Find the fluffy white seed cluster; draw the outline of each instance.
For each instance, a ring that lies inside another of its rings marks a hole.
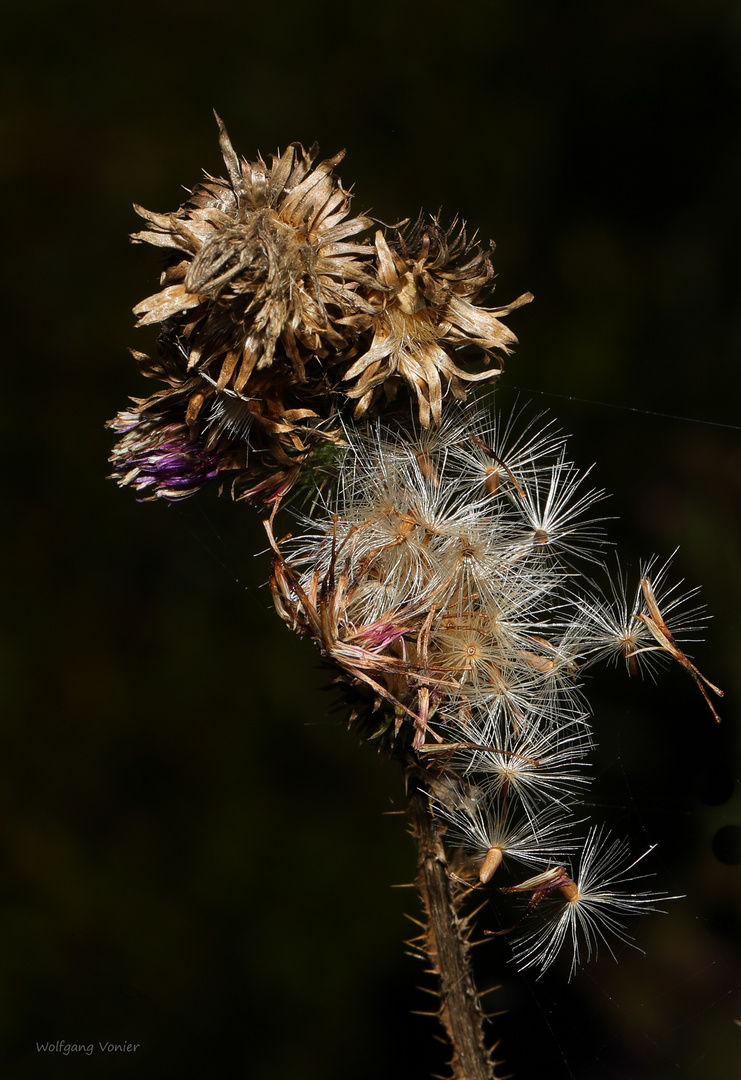
[[[574,958],[590,955],[607,932],[624,939],[618,916],[649,906],[659,893],[619,893],[629,860],[623,845],[592,829],[572,870],[574,814],[590,781],[586,768],[592,738],[580,672],[598,660],[623,658],[631,671],[670,658],[681,661],[704,692],[702,677],[679,648],[676,635],[695,629],[702,617],[676,589],[666,589],[666,565],[653,574],[653,561],[642,568],[638,590],[628,599],[621,573],[600,592],[592,577],[603,570],[603,518],[591,515],[602,496],[566,458],[565,439],[540,417],[520,427],[464,406],[449,408],[440,428],[416,432],[386,424],[348,430],[332,490],[301,523],[300,534],[277,545],[273,585],[278,610],[293,627],[309,633],[355,689],[369,717],[392,717],[387,727],[377,724],[375,734],[407,740],[432,777],[431,809],[446,828],[447,840],[462,849],[476,887],[492,889],[500,864],[525,864],[538,872],[523,883],[498,887],[498,891],[529,894],[529,916],[512,936],[520,964],[547,967],[567,940],[574,946]]]

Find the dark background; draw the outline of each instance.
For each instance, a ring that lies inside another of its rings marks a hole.
[[[741,6],[712,0],[555,4],[542,0],[356,4],[143,3],[31,2],[4,12],[2,86],[3,522],[0,783],[0,1051],[8,1079],[200,1076],[262,1080],[423,1080],[444,1061],[433,1020],[408,1015],[432,1001],[415,989],[423,971],[402,949],[416,909],[413,891],[389,888],[412,878],[415,853],[398,816],[404,800],[396,770],[345,730],[308,644],[293,638],[270,610],[264,536],[255,512],[206,494],[180,507],[142,505],[104,479],[111,438],[102,425],[134,394],[148,393],[126,350],[151,348],[153,335],[134,330],[130,307],[155,290],[160,256],[125,239],[139,225],[130,204],[170,211],[201,171],[222,171],[211,108],[223,115],[238,151],[251,158],[296,140],[349,151],[339,175],[356,190],[355,206],[388,221],[441,207],[497,241],[500,304],[530,288],[537,300],[509,320],[522,341],[507,370],[498,401],[551,410],[574,436],[571,453],[611,492],[612,534],[635,572],[638,558],[679,548],[675,572],[702,590],[714,618],[694,657],[727,692],[718,728],[688,677],[676,669],[652,686],[608,672],[591,686],[598,750],[594,811],[641,850],[654,842],[658,887],[688,896],[633,926],[645,954],[622,948],[617,966],[607,954],[567,984],[567,962],[536,982],[515,973],[503,943],[484,945],[477,956],[480,985],[502,985],[489,999],[505,1070],[521,1080],[721,1080],[738,1074],[741,1038],[739,718],[740,489],[738,244],[741,233]],[[95,1043],[93,1056],[37,1053],[36,1042]],[[103,1057],[97,1042],[138,1042],[138,1051]]]

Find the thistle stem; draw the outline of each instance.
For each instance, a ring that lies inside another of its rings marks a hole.
[[[432,972],[437,976],[440,1005],[438,1016],[452,1049],[450,1080],[497,1080],[491,1049],[487,1049],[484,1034],[484,1016],[473,980],[470,957],[469,920],[460,914],[461,900],[460,890],[451,878],[438,826],[430,811],[423,770],[415,762],[404,765],[409,800],[408,810],[412,831],[418,846],[417,884],[426,914],[426,926],[420,938]]]

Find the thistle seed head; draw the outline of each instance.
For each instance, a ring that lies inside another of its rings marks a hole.
[[[555,548],[548,560],[533,549],[531,511],[537,500],[537,477],[542,473],[548,477],[548,491],[570,523],[590,505],[579,495],[577,510],[569,516],[559,490],[563,481],[567,497],[575,491],[573,469],[555,468],[538,443],[505,473],[506,479],[495,493],[488,491],[470,447],[490,441],[491,423],[472,410],[452,402],[443,425],[457,438],[446,443],[380,423],[370,431],[347,424],[344,447],[338,450],[336,491],[325,499],[324,510],[300,521],[296,535],[285,544],[275,544],[274,587],[283,615],[292,626],[303,628],[374,708],[383,701],[397,709],[395,732],[412,730],[415,747],[439,738],[434,716],[485,710],[512,730],[584,716],[576,674],[581,640],[573,640],[573,620],[554,616],[559,608],[570,605],[574,574]],[[575,526],[569,533],[568,557],[573,558],[581,539],[588,557],[595,537],[587,526],[582,533]],[[563,466],[561,444],[551,449]]]

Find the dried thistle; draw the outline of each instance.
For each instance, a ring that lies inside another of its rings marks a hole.
[[[343,381],[352,384],[345,393],[357,401],[355,415],[360,418],[375,402],[394,399],[400,383],[406,383],[415,396],[420,423],[425,427],[440,423],[443,400],[450,396],[465,400],[465,383],[492,382],[502,373],[499,365],[475,373],[460,367],[460,349],[476,345],[488,365],[491,349],[507,355],[517,340],[513,332],[501,322],[501,317],[533,299],[528,292],[509,305],[490,310],[476,305],[478,299],[493,277],[491,261],[474,242],[468,243],[464,226],[455,222],[445,231],[436,217],[427,222],[420,216],[412,225],[395,230],[388,240],[379,230],[374,240],[378,257],[378,279],[384,290],[375,298],[381,309],[372,319],[370,345],[343,375]]]
[[[306,389],[301,397],[290,379],[271,370],[253,373],[252,394],[248,399],[229,390],[220,391],[197,371],[188,372],[185,355],[176,335],[168,329],[161,333],[158,341],[159,357],[154,360],[144,354],[133,352],[144,375],[165,381],[166,386],[149,397],[132,399],[132,406],[118,414],[108,425],[121,436],[112,453],[113,479],[142,493],[144,498],[180,499],[191,495],[212,479],[228,480],[233,497],[270,503],[286,495],[295,481],[303,462],[327,444],[343,438],[332,405],[324,421],[309,405]],[[319,407],[327,407],[328,390],[313,390],[320,399]]]
[[[121,413],[109,426],[123,435],[114,453],[114,478],[151,498],[183,499],[214,478],[229,479],[234,496],[271,502],[287,494],[303,464],[324,443],[342,440],[339,414],[347,398],[355,402],[356,416],[384,407],[403,385],[411,391],[415,404],[400,400],[401,416],[416,414],[424,428],[441,423],[443,400],[466,397],[466,384],[492,381],[502,369],[498,366],[475,372],[462,367],[466,347],[489,365],[492,350],[505,355],[517,339],[500,318],[532,298],[528,293],[504,308],[486,309],[477,303],[494,276],[490,260],[455,222],[445,231],[435,218],[394,229],[388,239],[379,230],[374,244],[352,239],[372,223],[365,215],[349,218],[350,196],[333,173],[343,154],[314,165],[318,149],[293,144],[269,164],[238,159],[222,121],[217,117],[227,179],[207,177],[174,213],[158,214],[136,207],[149,226],[132,237],[169,252],[159,291],[135,307],[139,325],[161,324],[157,360],[136,353],[144,374],[162,379],[166,387]]]
[[[266,526],[274,557],[271,581],[276,610],[292,629],[310,636],[344,688],[352,715],[402,763],[408,788],[411,825],[419,847],[418,881],[426,922],[417,942],[439,980],[440,1018],[450,1041],[452,1080],[494,1080],[495,1068],[470,967],[471,919],[460,907],[470,891],[500,900],[530,894],[525,915],[542,920],[515,935],[514,955],[522,966],[548,967],[565,944],[573,948],[572,970],[608,933],[626,941],[620,918],[650,909],[660,893],[632,890],[627,854],[619,841],[605,848],[603,831],[593,826],[581,845],[572,836],[591,741],[580,675],[598,660],[624,658],[630,672],[674,659],[691,675],[715,714],[707,689],[719,693],[678,646],[704,617],[664,581],[667,568],[646,563],[632,604],[622,574],[602,595],[582,567],[602,564],[602,519],[587,516],[603,493],[582,488],[583,477],[565,458],[564,439],[538,418],[522,431],[463,404],[468,386],[494,381],[516,338],[500,319],[532,298],[528,292],[503,308],[480,306],[494,275],[490,259],[456,222],[444,230],[436,217],[376,233],[375,243],[349,241],[372,223],[364,216],[349,218],[350,195],[332,173],[342,154],[314,166],[317,151],[294,144],[268,164],[238,159],[217,117],[228,179],[207,177],[176,212],[161,215],[138,209],[150,226],[133,237],[170,252],[158,292],[136,307],[140,325],[161,323],[157,360],[135,353],[143,372],[165,385],[109,422],[120,437],[112,457],[115,479],[149,499],[180,500],[214,479],[229,479],[232,495],[273,505]],[[301,471],[311,510],[297,515],[296,535],[275,539],[275,514]],[[537,871],[524,882],[501,884],[518,861]],[[448,863],[444,841],[458,849],[455,863]]]
[[[358,324],[365,324],[375,308],[358,293],[358,286],[375,284],[365,268],[374,251],[371,244],[346,242],[372,224],[366,216],[349,219],[350,195],[332,173],[344,152],[313,166],[319,148],[292,144],[268,166],[261,157],[253,163],[238,159],[222,121],[216,117],[228,180],[208,176],[175,213],[156,214],[137,206],[137,212],[148,222],[148,229],[134,234],[132,239],[165,248],[174,254],[161,278],[162,289],[135,307],[140,326],[180,317],[188,367],[208,375],[218,389],[248,395],[253,372],[274,366],[289,370],[296,383],[307,381],[306,360],[342,351]]]
[[[157,360],[137,354],[144,373],[164,380],[167,387],[119,415],[110,425],[123,436],[114,453],[115,478],[153,497],[182,498],[225,471],[231,474],[233,493],[241,498],[271,500],[287,492],[301,464],[318,444],[338,438],[336,407],[327,370],[369,324],[376,307],[368,297],[379,290],[371,265],[375,252],[371,243],[348,241],[371,224],[366,216],[348,218],[351,198],[333,172],[343,153],[314,165],[318,149],[292,144],[268,166],[260,156],[255,163],[237,158],[225,128],[217,116],[228,180],[207,176],[174,213],[158,214],[136,207],[149,226],[132,239],[164,248],[170,255],[161,278],[161,290],[135,307],[140,326],[161,323]]]

